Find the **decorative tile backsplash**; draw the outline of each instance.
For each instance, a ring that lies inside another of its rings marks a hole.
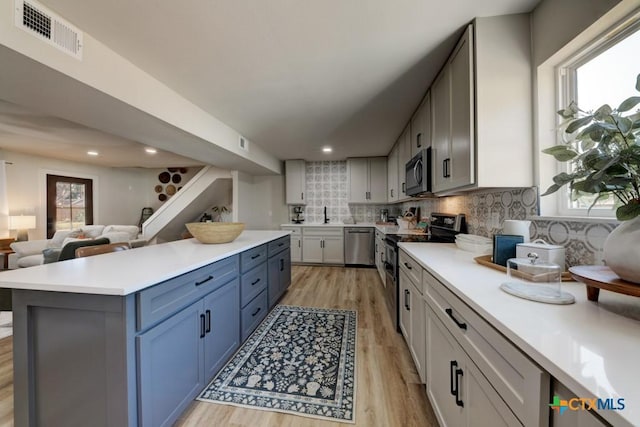
[[[422,199],[399,204],[377,205],[349,205],[347,201],[347,170],[346,161],[306,162],[306,193],[307,203],[304,216],[306,223],[322,223],[324,218],[323,210],[326,205],[330,223],[341,223],[346,219],[354,218],[356,222],[373,222],[379,219],[381,209],[388,209],[390,215],[398,215],[412,207],[419,207],[422,218],[428,218],[431,212],[464,213],[467,219],[468,233],[491,237],[502,230],[502,224],[505,219],[531,220],[531,240],[541,238],[549,243],[566,246],[567,266],[579,265],[602,264],[602,250],[604,241],[608,235],[618,224],[614,221],[582,221],[557,219],[535,218],[539,213],[539,196],[537,187],[497,190],[483,190],[455,196]],[[292,207],[290,207],[290,218],[294,217]]]
[[[539,199],[537,187],[491,191],[480,191],[459,196],[423,200],[416,202],[406,202],[402,204],[404,210],[411,206],[420,206],[423,217],[432,212],[462,213],[466,215],[469,233],[490,237],[501,232],[503,221],[507,219],[523,220],[531,219],[531,240],[542,239],[551,244],[565,246],[567,266],[603,264],[602,250],[606,237],[617,225],[617,221],[571,220],[535,218],[539,213]]]
[[[305,191],[307,203],[304,208],[304,217],[306,223],[322,223],[324,219],[324,207],[327,206],[327,215],[330,219],[330,223],[342,223],[345,219],[354,218],[356,222],[373,222],[379,218],[381,209],[386,209],[386,205],[348,205],[347,172],[346,161],[317,161],[315,162],[306,162],[306,171],[305,175],[306,183]],[[290,207],[290,218],[294,218],[293,207]]]

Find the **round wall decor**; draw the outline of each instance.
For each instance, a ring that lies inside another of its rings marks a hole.
[[[165,183],[165,184],[169,182],[171,178],[171,174],[168,172],[163,172],[158,175],[158,178],[161,183]]]

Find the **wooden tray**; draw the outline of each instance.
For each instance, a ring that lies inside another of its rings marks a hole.
[[[609,267],[597,265],[589,265],[585,266],[573,266],[569,270],[574,279],[585,284],[587,288],[587,298],[591,301],[598,301],[599,293],[600,289],[604,289],[610,291],[622,294],[640,297],[640,284],[635,284],[624,280],[618,277]]]
[[[492,255],[484,255],[473,258],[477,263],[490,268],[506,273],[507,270],[506,267],[492,262]],[[519,272],[516,269],[512,274],[523,279],[533,281],[533,275]],[[570,272],[565,271],[561,275],[561,281],[565,282],[574,281],[574,280]]]

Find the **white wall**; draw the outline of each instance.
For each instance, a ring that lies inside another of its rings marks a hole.
[[[272,176],[253,176],[237,171],[233,171],[233,221],[244,222],[246,229],[279,229],[282,223],[288,222],[288,209],[285,203],[284,187],[284,175]]]
[[[94,224],[121,224],[138,225],[142,207],[152,206],[153,198],[153,188],[157,180],[157,170],[130,168],[107,168],[22,154],[0,149],[0,158],[12,163],[7,166],[8,203],[10,214],[35,214],[37,218],[37,229],[28,232],[31,239],[46,238],[46,174],[51,173],[93,179],[94,205]]]

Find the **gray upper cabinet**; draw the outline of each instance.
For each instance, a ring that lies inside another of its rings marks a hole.
[[[305,174],[306,172],[304,160],[285,160],[285,178],[286,204],[302,205],[306,204],[306,185]]]
[[[387,202],[392,203],[398,201],[399,197],[399,153],[400,143],[402,138],[400,138],[393,147],[387,158],[387,173],[388,179],[387,183],[388,187]]]
[[[408,124],[407,126],[401,135],[398,141],[398,169],[397,173],[398,177],[398,201],[403,201],[409,199],[410,197],[406,195],[406,173],[405,169],[406,163],[410,161],[412,157],[412,146],[411,148],[412,141],[411,137],[413,126]]]
[[[431,98],[430,91],[428,91],[425,96],[420,106],[411,119],[411,125],[410,152],[407,161],[421,150],[431,146]]]
[[[473,59],[472,55],[473,33],[473,28],[470,24],[456,46],[453,53],[437,78],[432,89],[433,105],[432,117],[433,129],[433,150],[432,155],[433,173],[433,192],[441,192],[467,186],[473,184],[475,180],[474,166],[474,137],[473,92]]]
[[[387,203],[387,157],[375,157],[373,158],[353,158],[347,159],[348,189],[348,203]]]
[[[531,65],[530,38],[528,14],[519,14],[476,19],[473,24],[468,26],[431,88],[432,166],[434,193],[438,193],[479,188],[524,187],[533,185]]]

